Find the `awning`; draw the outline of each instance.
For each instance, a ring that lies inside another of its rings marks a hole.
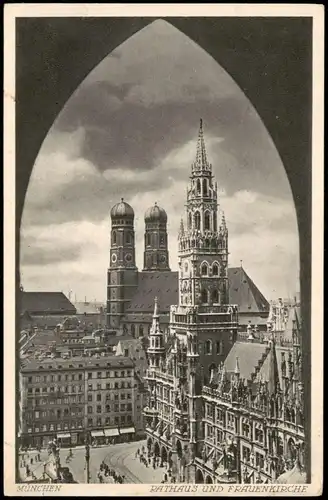
[[[104,431],[102,430],[99,430],[95,431],[91,431],[91,436],[94,437],[103,437],[104,435]]]
[[[119,434],[119,432],[117,428],[108,428],[110,429],[106,429],[105,428],[104,433],[106,437],[118,436]]]
[[[128,428],[124,428],[120,429],[120,434],[134,433],[135,432],[135,428],[134,427],[130,427]]]
[[[58,433],[57,436],[58,439],[67,439],[71,437],[71,434],[69,433]]]

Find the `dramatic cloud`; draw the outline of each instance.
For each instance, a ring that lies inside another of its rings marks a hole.
[[[35,164],[26,198],[22,222],[21,263],[22,282],[26,289],[74,291],[79,298],[105,300],[109,248],[110,208],[122,197],[134,207],[135,215],[137,266],[142,269],[143,251],[144,211],[156,201],[167,210],[171,269],[177,269],[177,235],[181,217],[186,213],[184,206],[191,165],[195,157],[199,117],[204,119],[207,151],[221,194],[221,202],[229,228],[230,265],[240,265],[240,260],[263,293],[269,298],[293,293],[297,285],[298,271],[298,240],[295,211],[287,178],[279,156],[258,115],[233,81],[204,51],[166,22],[158,21],[139,32],[110,55],[90,74],[68,102],[46,138]]]

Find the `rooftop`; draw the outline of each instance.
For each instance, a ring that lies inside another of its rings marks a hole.
[[[76,314],[76,309],[66,296],[61,292],[29,292],[23,291],[20,293],[21,307],[21,312],[27,311],[31,313],[58,314]]]
[[[169,312],[171,304],[177,304],[178,296],[178,272],[174,271],[175,272],[138,272],[138,288],[129,305],[126,311],[127,314],[133,311],[136,312],[153,312],[155,295],[158,299],[159,313]]]
[[[177,271],[170,271],[166,272],[138,272],[138,287],[126,311],[126,316],[129,321],[142,321],[142,317],[138,313],[148,314],[153,312],[154,299],[157,295],[158,300],[159,314],[169,313],[171,305],[178,304],[178,289],[179,287]],[[260,313],[267,314],[271,306],[242,267],[237,268],[228,268],[229,292],[230,297],[228,301],[232,304],[237,304],[239,309],[239,313],[245,313],[258,315]],[[131,312],[139,315],[134,316],[130,316]]]
[[[55,359],[31,360],[29,364],[21,369],[22,372],[39,371],[50,371],[64,369],[62,370],[73,369],[83,369],[81,370],[97,368],[131,368],[135,365],[130,358],[114,356],[90,357],[84,357],[76,357],[69,359],[63,359],[59,358]]]

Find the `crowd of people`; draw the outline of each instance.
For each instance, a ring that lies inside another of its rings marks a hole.
[[[107,477],[111,479],[114,483],[123,484],[124,482],[125,477],[126,476],[117,474],[114,469],[111,469],[103,460],[100,465],[99,470],[97,476],[100,483],[101,483],[105,482],[103,477]]]
[[[166,461],[161,461],[160,457],[155,455],[156,454],[151,454],[150,450],[146,449],[145,446],[142,446],[141,449],[137,449],[135,457],[140,459],[138,460],[147,467],[151,467],[156,470],[159,466],[160,467],[165,469],[168,465],[168,470],[163,475],[163,479],[160,483],[174,483],[175,479],[172,475],[172,471],[170,465],[165,462]]]

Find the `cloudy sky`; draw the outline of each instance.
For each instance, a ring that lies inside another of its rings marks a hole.
[[[26,197],[21,230],[21,278],[25,290],[71,290],[78,300],[106,300],[106,272],[109,262],[110,208],[123,197],[135,210],[137,266],[142,269],[143,251],[144,211],[156,202],[167,210],[171,269],[177,269],[177,233],[184,206],[191,163],[195,157],[199,119],[203,118],[207,150],[221,193],[221,207],[225,213],[229,231],[230,266],[239,266],[241,259],[245,269],[268,299],[292,295],[298,287],[299,260],[297,222],[290,188],[280,157],[256,111],[228,74],[205,51],[165,21],[157,21],[132,37],[106,57],[88,76],[68,101],[49,132],[36,160]]]

